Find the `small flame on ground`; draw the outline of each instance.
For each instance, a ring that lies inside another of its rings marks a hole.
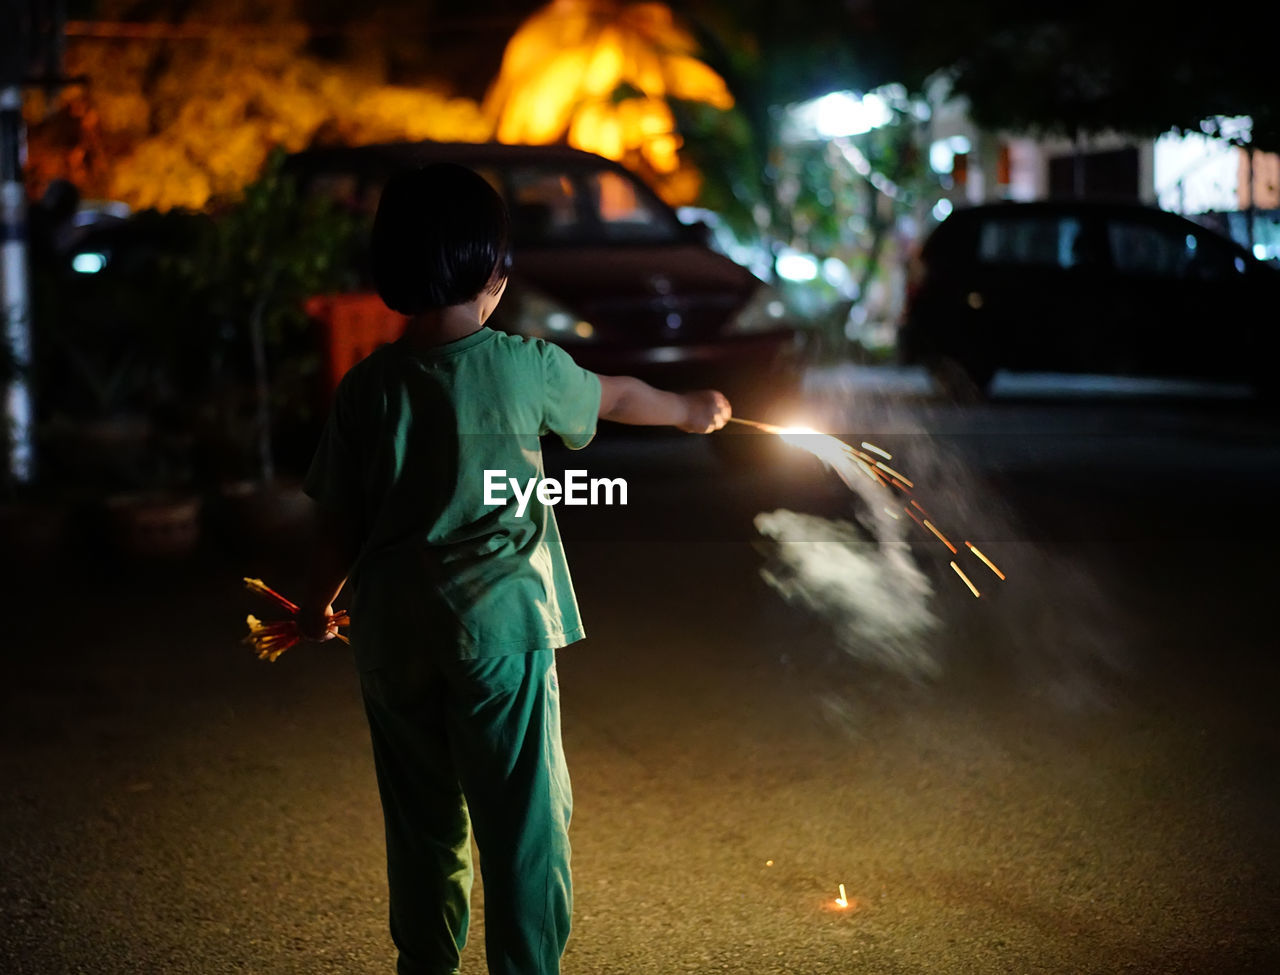
[[[860,444],[863,448],[877,454],[887,460],[892,460],[892,455],[888,452],[879,447],[864,441]]]
[[[971,591],[975,598],[980,598],[980,594],[968,577],[958,565],[955,561],[950,561],[950,566],[956,573]]]
[[[970,542],[966,541],[965,543],[972,553],[984,563],[1000,580],[1004,581],[1006,578],[1005,574],[998,568],[975,546]]]
[[[848,902],[846,894],[845,885],[842,883],[838,885],[839,891],[839,896],[835,901],[835,905],[840,908],[843,909],[848,907]]]

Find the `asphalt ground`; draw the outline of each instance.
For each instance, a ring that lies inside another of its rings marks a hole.
[[[699,442],[607,434],[582,457],[597,473],[628,473],[637,500],[626,511],[560,511],[589,639],[560,653],[565,739],[574,785],[575,917],[563,971],[583,975],[670,973],[1219,973],[1280,971],[1280,737],[1273,531],[1264,519],[1276,480],[1275,438],[1249,407],[1175,403],[1119,414],[1146,449],[1115,456],[1077,433],[1097,412],[1055,413],[1072,445],[1067,457],[1046,437],[1001,439],[968,487],[1006,502],[1018,527],[987,533],[1009,571],[1009,599],[977,602],[936,573],[941,627],[928,644],[938,672],[922,679],[840,649],[828,621],[766,586],[752,515],[781,506],[836,516],[841,494],[805,463],[725,472]],[[290,552],[252,553],[224,533],[212,533],[199,557],[173,566],[137,565],[88,551],[43,570],[25,567],[7,582],[6,676],[0,696],[0,971],[14,973],[392,972],[379,807],[355,673],[342,646],[296,648],[269,665],[238,644],[246,613],[270,610],[239,587],[240,575],[259,575],[287,592],[300,571]],[[1000,429],[1044,428],[1044,407],[1013,404],[997,417]],[[463,969],[484,972],[482,886]],[[834,905],[842,883],[850,906]]]

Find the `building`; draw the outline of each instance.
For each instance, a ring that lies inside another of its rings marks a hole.
[[[937,105],[930,123],[930,161],[935,171],[952,177],[947,197],[950,206],[974,205],[998,200],[1091,199],[1136,202],[1177,212],[1228,234],[1262,259],[1280,260],[1280,155],[1247,149],[1228,140],[1195,133],[1170,133],[1153,140],[1110,133],[1087,136],[1075,141],[1059,137],[1037,138],[979,130],[968,117],[965,101],[956,99]],[[1248,119],[1225,120],[1224,130],[1247,140]]]

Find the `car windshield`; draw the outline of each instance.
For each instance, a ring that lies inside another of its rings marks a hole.
[[[570,172],[560,168],[514,167],[505,172],[506,196],[511,213],[514,238],[517,244],[536,245],[617,243],[662,243],[679,240],[679,225],[671,213],[649,195],[633,180],[615,171],[604,169]]]
[[[505,197],[511,216],[513,240],[518,247],[609,244],[672,243],[683,240],[682,226],[671,212],[632,177],[611,169],[524,164],[507,166],[479,165],[473,167]],[[325,195],[347,208],[371,218],[377,207],[383,180],[346,172],[322,172],[308,177],[309,192]]]

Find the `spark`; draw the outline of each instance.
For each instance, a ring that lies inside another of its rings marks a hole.
[[[975,598],[980,598],[980,594],[968,577],[958,565],[955,561],[950,561],[950,566],[967,586],[973,594]]]
[[[885,460],[892,460],[892,455],[888,452],[879,447],[864,441],[861,443],[861,447],[879,455]]]
[[[843,909],[848,907],[848,902],[846,894],[845,885],[841,882],[838,886],[839,890],[839,896],[835,901],[836,906]]]
[[[958,551],[951,542],[926,518],[923,523],[925,527],[929,530],[950,550],[952,554],[958,554]]]
[[[885,507],[884,510],[888,517],[894,520],[900,520],[900,516],[892,509],[888,507]]]
[[[780,428],[779,434],[786,443],[804,449],[829,465],[836,466],[842,458],[847,457],[848,445],[833,436],[804,427]]]
[[[1005,574],[997,567],[975,546],[971,542],[967,541],[965,543],[975,556],[981,560],[1000,580],[1004,581],[1006,578]]]
[[[913,488],[915,484],[905,476],[891,468],[882,462],[876,461],[875,466],[886,473],[892,478],[899,480],[904,483],[908,488]]]
[[[929,517],[927,512],[917,501],[913,499],[910,503],[914,507],[923,514],[926,518]]]
[[[867,463],[861,459],[855,459],[855,462],[864,473],[883,487],[887,487],[887,484],[882,475]]]

